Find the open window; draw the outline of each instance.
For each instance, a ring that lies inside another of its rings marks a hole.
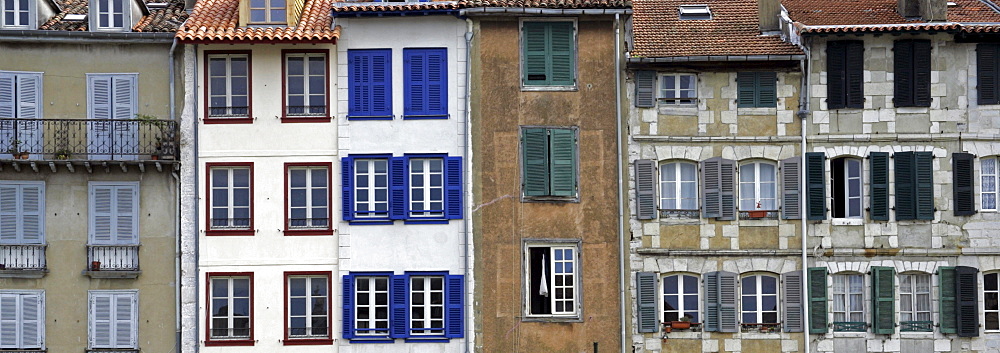
[[[526,308],[528,317],[547,317],[578,318],[580,313],[579,298],[579,257],[577,243],[535,243],[526,245],[526,274],[527,279]]]

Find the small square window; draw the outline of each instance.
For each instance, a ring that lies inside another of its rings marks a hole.
[[[697,103],[697,77],[692,74],[668,74],[659,76],[659,82],[658,99],[661,104],[681,105],[688,105]]]
[[[272,24],[283,25],[287,23],[286,12],[286,0],[244,0],[249,2],[249,11],[250,15],[249,24]]]
[[[0,27],[4,29],[35,29],[36,13],[37,2],[34,0],[0,0]]]
[[[130,2],[126,0],[93,0],[91,4],[90,26],[92,31],[129,31],[131,27],[131,9],[129,8]]]

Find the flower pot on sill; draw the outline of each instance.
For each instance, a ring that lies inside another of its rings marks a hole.
[[[22,152],[17,155],[18,160],[19,159],[25,160],[29,159],[30,155],[28,152]]]
[[[762,218],[767,217],[768,211],[748,211],[748,217],[753,218]]]
[[[670,325],[672,329],[690,329],[691,326],[691,322],[687,321],[671,321],[671,325]]]
[[[100,261],[92,261],[91,264],[91,271],[100,271],[101,263]]]

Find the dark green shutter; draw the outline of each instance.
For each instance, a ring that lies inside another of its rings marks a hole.
[[[784,284],[782,288],[784,293],[783,298],[783,327],[784,332],[803,332],[804,328],[803,317],[803,280],[801,271],[793,271],[782,274]]]
[[[914,105],[914,101],[913,90],[914,86],[913,55],[913,40],[898,40],[894,42],[893,52],[894,60],[894,70],[893,74],[894,86],[894,95],[893,102],[896,107],[905,107]]]
[[[821,152],[807,152],[805,155],[806,162],[807,206],[807,220],[821,220],[826,219],[825,177],[825,153]]]
[[[704,305],[705,311],[703,320],[704,330],[708,332],[719,332],[719,312],[720,306],[719,283],[719,276],[720,272],[716,271],[703,274],[704,283],[703,281]]]
[[[523,22],[523,66],[523,85],[557,85],[566,86],[575,84],[574,55],[574,23],[567,21],[558,22]]]
[[[871,268],[872,278],[872,310],[873,333],[880,334],[892,334],[895,332],[894,309],[895,302],[894,291],[894,282],[895,272],[893,267],[885,267],[875,266]]]
[[[781,161],[781,167],[782,185],[782,219],[801,219],[800,183],[801,167],[801,157],[796,156]]]
[[[885,152],[872,152],[869,154],[870,164],[870,184],[871,188],[870,203],[870,216],[872,220],[878,220],[885,221],[889,220],[889,153]]]
[[[933,154],[930,152],[914,152],[914,192],[917,208],[915,214],[916,219],[923,220],[933,220],[935,211],[934,200],[933,175]]]
[[[720,213],[719,220],[736,220],[735,176],[736,160],[721,159],[719,164],[720,176]]]
[[[959,337],[979,337],[979,332],[978,287],[978,269],[971,267],[963,266],[959,266],[955,268],[956,279],[957,319],[957,331]]]
[[[863,76],[864,64],[864,41],[847,41],[846,58],[846,108],[864,108],[864,92],[863,88],[864,80]]]
[[[998,94],[998,74],[1000,74],[997,61],[1000,60],[1000,45],[993,43],[981,43],[977,45],[977,82],[978,104],[983,105],[996,104],[1000,104],[1000,94]]]
[[[896,152],[893,157],[894,161],[895,183],[895,202],[896,220],[911,220],[916,219],[916,198],[914,194],[915,172],[915,159],[914,152]]]
[[[543,128],[524,128],[522,134],[523,173],[523,183],[522,188],[525,196],[541,196],[548,195],[549,183],[548,158],[549,154],[548,150],[549,146],[548,142],[547,129]]]
[[[952,160],[953,186],[953,207],[955,216],[965,216],[972,215],[976,213],[974,202],[974,162],[975,156],[968,153],[952,153]]]
[[[816,334],[824,334],[828,332],[827,301],[827,269],[824,267],[812,267],[808,269],[808,286],[809,308],[809,333]]]
[[[636,209],[637,219],[643,220],[656,219],[657,204],[656,195],[656,165],[655,161],[646,159],[642,159],[634,161],[636,200]]]
[[[721,157],[714,157],[700,162],[701,172],[701,189],[703,213],[703,218],[716,218],[721,216],[721,180],[720,169]]]
[[[827,105],[829,109],[835,109],[844,108],[846,103],[845,97],[846,81],[846,46],[844,41],[831,41],[827,43],[826,55],[827,65]]]
[[[931,42],[928,40],[913,40],[913,82],[914,86],[913,91],[913,104],[916,106],[929,107],[932,99],[930,90],[931,62]]]
[[[550,150],[550,184],[551,190],[550,195],[555,196],[575,196],[577,191],[576,176],[576,134],[574,130],[570,129],[549,129]]]
[[[737,72],[738,107],[742,108],[753,107],[776,107],[776,73],[772,72]]]
[[[550,42],[551,78],[550,85],[569,86],[575,84],[574,71],[574,22],[563,21],[565,22],[548,22],[550,30]]]
[[[775,72],[759,72],[757,74],[756,107],[776,107],[776,100],[777,78]]]
[[[737,88],[738,100],[737,98],[738,107],[742,108],[749,107],[756,107],[756,75],[752,72],[737,72]]]
[[[939,309],[939,328],[941,333],[957,333],[957,313],[956,290],[957,289],[955,267],[943,267],[938,267]]]
[[[635,84],[635,107],[654,107],[656,103],[655,87],[656,83],[656,71],[642,70],[636,71]]]
[[[657,316],[656,293],[656,277],[654,273],[650,272],[637,272],[636,277],[637,317],[639,333],[658,332],[657,326],[658,320]]]
[[[548,63],[548,54],[547,29],[546,22],[524,22],[522,28],[523,50],[523,85],[546,85],[550,80],[550,74],[547,67]]]

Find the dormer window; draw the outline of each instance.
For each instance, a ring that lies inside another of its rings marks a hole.
[[[286,0],[250,0],[249,10],[250,14],[249,24],[253,25],[268,24],[276,24],[285,25],[287,22],[286,11]]]
[[[0,17],[0,28],[5,29],[35,29],[35,0],[0,0],[0,12],[2,12],[2,17]]]
[[[127,0],[93,0],[91,8],[91,29],[97,31],[127,31],[131,26],[130,18],[131,10],[128,5]]]
[[[712,14],[708,6],[704,4],[700,4],[696,5],[679,5],[679,18],[682,20],[712,20]]]

